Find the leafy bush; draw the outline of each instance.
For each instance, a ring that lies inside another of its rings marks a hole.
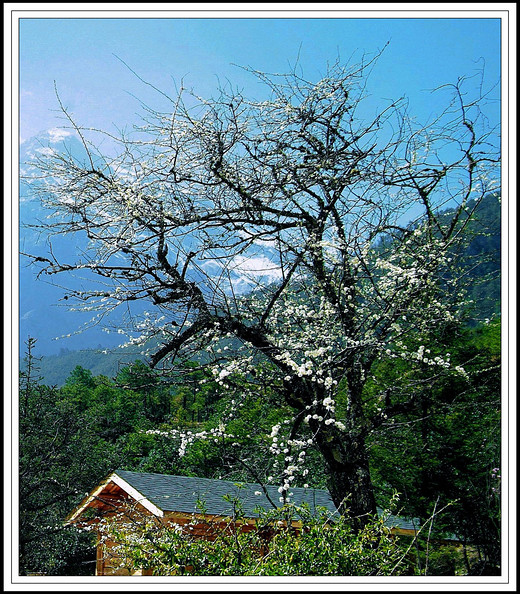
[[[313,517],[308,508],[289,505],[269,513],[263,511],[253,523],[242,516],[239,501],[235,501],[236,516],[224,522],[217,522],[205,515],[204,508],[185,525],[175,524],[166,525],[154,518],[141,519],[137,523],[134,518],[126,523],[122,521],[122,517],[104,523],[105,554],[112,556],[112,562],[132,573],[140,569],[147,570],[155,575],[187,575],[206,576],[223,575],[246,576],[299,576],[303,575],[326,576],[356,575],[363,576],[413,575],[413,562],[400,542],[385,525],[385,516],[374,518],[360,531],[356,532],[345,516],[331,517],[325,510]]]

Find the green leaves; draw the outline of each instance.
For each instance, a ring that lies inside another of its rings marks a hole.
[[[36,571],[51,575],[88,575],[93,573],[93,565],[89,563],[95,558],[90,535],[79,533],[63,527],[63,520],[67,514],[81,499],[95,481],[101,479],[115,462],[115,449],[98,436],[92,419],[76,398],[82,390],[89,390],[93,385],[93,377],[82,370],[77,372],[67,388],[69,399],[64,399],[59,390],[39,384],[32,378],[36,376],[35,361],[31,360],[27,371],[21,377],[23,396],[20,403],[19,446],[20,514],[20,572],[24,574]],[[71,388],[78,387],[79,392]]]
[[[384,517],[372,519],[361,532],[356,532],[344,516],[330,518],[325,511],[315,517],[304,507],[286,506],[276,511],[262,514],[253,525],[240,515],[241,506],[238,501],[235,506],[235,516],[224,523],[214,521],[203,513],[186,525],[161,526],[154,523],[152,532],[150,522],[145,520],[124,524],[124,516],[107,525],[107,534],[117,542],[115,549],[107,549],[106,554],[119,558],[121,565],[132,571],[142,568],[152,568],[154,575],[247,576],[362,576],[413,575],[414,570],[400,542],[384,524]]]
[[[436,536],[455,534],[460,540],[478,548],[480,557],[487,563],[487,570],[495,571],[500,562],[500,493],[493,470],[500,468],[500,321],[474,329],[452,327],[450,332],[431,337],[428,343],[450,351],[454,370],[461,365],[465,370],[465,375],[448,373],[435,377],[433,381],[423,381],[428,377],[416,371],[417,384],[410,407],[402,409],[393,422],[382,425],[370,440],[372,475],[382,498],[394,489],[403,494],[402,502],[408,514],[424,519],[428,517],[437,499],[442,504],[454,502],[436,521],[433,532]],[[378,367],[376,375],[385,374],[389,376],[408,373],[408,366],[403,360],[393,367],[387,363]],[[366,396],[371,402],[374,397],[374,385],[370,384]],[[474,561],[474,557],[468,564],[462,571],[470,571]],[[392,398],[398,399],[399,394],[392,394]]]

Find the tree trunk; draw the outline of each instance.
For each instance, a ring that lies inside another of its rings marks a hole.
[[[328,467],[328,487],[333,501],[340,513],[350,515],[355,531],[361,530],[370,520],[370,515],[377,514],[376,503],[370,473],[367,448],[364,438],[359,436],[354,437],[336,429],[322,429],[317,434],[316,438],[319,449]]]

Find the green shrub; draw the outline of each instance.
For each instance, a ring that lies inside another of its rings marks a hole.
[[[313,516],[308,509],[289,505],[270,513],[261,513],[252,527],[241,515],[239,501],[235,507],[237,514],[223,525],[216,523],[203,514],[203,506],[200,514],[185,526],[165,526],[154,518],[126,524],[119,518],[106,523],[106,537],[118,544],[106,551],[120,559],[120,566],[133,572],[139,569],[151,570],[154,575],[187,575],[208,576],[223,575],[246,576],[300,576],[304,575],[325,576],[367,576],[410,575],[414,573],[413,562],[406,553],[406,549],[384,524],[384,517],[374,518],[361,532],[355,532],[347,519],[342,516],[330,517],[324,510],[317,516]],[[195,535],[204,529],[206,538]]]

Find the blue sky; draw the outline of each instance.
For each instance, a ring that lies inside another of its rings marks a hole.
[[[219,81],[229,80],[252,95],[259,91],[255,80],[234,64],[271,72],[285,72],[297,62],[307,78],[317,79],[325,72],[326,64],[337,59],[358,61],[364,53],[373,54],[390,42],[371,77],[369,90],[375,99],[409,97],[412,112],[424,120],[436,107],[437,95],[431,95],[428,90],[445,83],[455,82],[458,77],[472,75],[485,64],[486,80],[490,86],[500,79],[501,21],[491,12],[467,12],[468,18],[455,18],[449,12],[437,13],[437,18],[402,18],[403,12],[395,12],[395,17],[377,17],[377,12],[370,13],[371,17],[351,18],[345,10],[345,18],[312,18],[313,12],[300,13],[295,10],[293,18],[275,18],[272,12],[266,12],[264,18],[175,18],[148,18],[145,12],[138,18],[124,18],[127,13],[120,11],[121,18],[44,18],[24,18],[20,19],[19,64],[20,136],[22,140],[63,123],[58,117],[54,86],[56,82],[62,101],[81,125],[111,130],[137,123],[141,111],[137,97],[156,109],[165,106],[161,96],[138,80],[120,60],[124,61],[143,78],[167,93],[174,93],[175,86],[184,76],[184,84],[204,96],[215,94]],[[489,18],[474,18],[488,14]]]

